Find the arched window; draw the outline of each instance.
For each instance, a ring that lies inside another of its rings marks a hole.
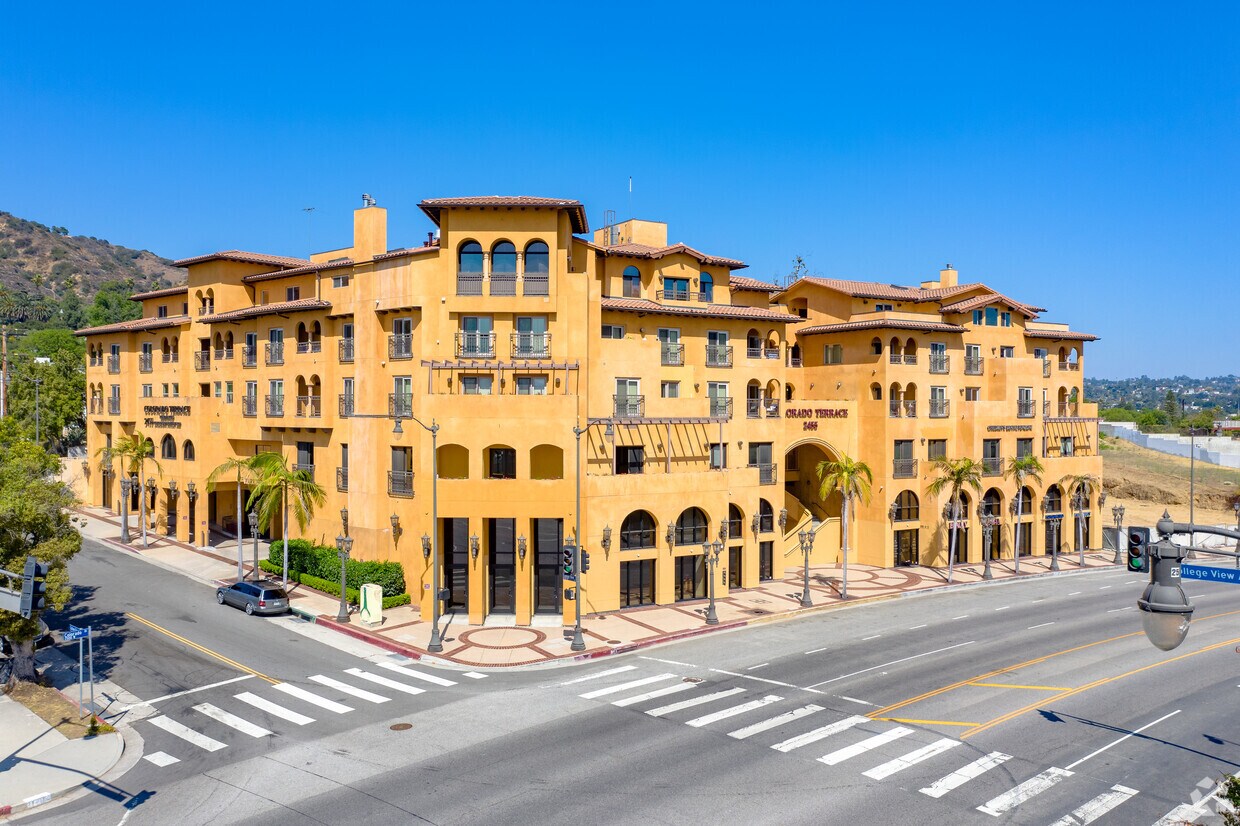
[[[701,296],[701,301],[713,302],[713,289],[714,285],[713,278],[708,272],[702,272],[699,279]]]
[[[995,487],[987,490],[983,497],[981,504],[981,512],[986,515],[993,516],[1002,516],[1002,495]]]
[[[729,504],[727,529],[729,538],[734,539],[739,539],[743,538],[743,515],[740,509],[734,504]]]
[[[785,384],[785,401],[790,401],[794,400],[794,386],[791,384]]]
[[[622,291],[623,297],[630,298],[641,298],[641,274],[638,268],[634,266],[629,266],[624,269],[622,276]]]
[[[1063,509],[1062,504],[1062,492],[1058,485],[1051,485],[1047,490],[1043,502],[1043,510],[1048,513],[1061,513]]]
[[[919,514],[919,500],[915,493],[907,490],[901,492],[897,497],[893,507],[893,513],[894,521],[918,521],[920,517]]]
[[[195,449],[192,441],[187,440],[183,443],[182,450],[182,458],[187,461],[194,461],[196,457],[195,454]]]
[[[516,248],[512,243],[504,241],[498,243],[493,247],[491,258],[491,271],[493,275],[516,275]]]
[[[682,512],[676,522],[675,545],[687,545],[702,544],[707,541],[707,521],[706,516],[698,507],[691,507]]]
[[[872,338],[871,347],[872,354],[881,356],[883,351],[883,343],[878,337]]]
[[[460,248],[458,260],[458,272],[480,275],[483,271],[483,249],[477,241],[467,241]]]
[[[758,532],[774,532],[774,512],[770,503],[764,499],[760,499],[759,503],[758,524]]]
[[[546,276],[549,272],[549,252],[548,245],[541,241],[533,241],[526,246],[524,256],[524,273],[533,275]]]
[[[647,511],[635,511],[627,516],[622,523],[620,534],[620,550],[631,549],[651,548],[655,547],[655,523],[653,518]]]
[[[171,435],[165,435],[161,441],[161,458],[165,460],[176,460],[177,453],[175,441]]]
[[[1027,486],[1023,486],[1018,494],[1015,503],[1022,517],[1028,516],[1032,514],[1034,509],[1033,491]]]

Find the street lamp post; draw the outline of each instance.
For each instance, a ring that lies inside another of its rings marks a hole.
[[[1079,547],[1079,564],[1081,568],[1085,567],[1085,547],[1087,543],[1083,517],[1089,503],[1083,485],[1073,494],[1072,503],[1076,525],[1075,531]]]
[[[1052,558],[1049,570],[1054,571],[1059,571],[1058,557],[1059,533],[1060,521],[1062,518],[1062,513],[1049,513],[1050,499],[1049,495],[1043,499],[1042,508],[1045,514],[1044,518],[1047,525],[1051,531],[1051,550]]]
[[[251,529],[253,553],[253,574],[256,582],[259,578],[258,545],[258,516],[256,512],[251,510],[248,515],[248,521]]]
[[[715,603],[715,579],[719,560],[719,556],[723,546],[722,542],[716,541],[712,543],[703,543],[703,553],[707,564],[708,576],[708,594],[709,602],[705,621],[707,625],[714,625],[719,623]]]
[[[807,527],[798,533],[798,539],[804,562],[803,573],[803,591],[800,601],[801,607],[808,608],[813,606],[810,590],[809,579],[809,563],[815,537],[814,532]]]
[[[1113,563],[1117,565],[1121,563],[1122,557],[1121,541],[1124,535],[1122,528],[1125,510],[1122,505],[1117,505],[1112,507],[1112,513],[1116,528],[1115,553]]]
[[[336,621],[343,624],[349,622],[346,585],[346,569],[353,542],[353,538],[342,535],[337,535],[336,542],[340,563],[340,602]]]
[[[985,505],[979,505],[977,511],[978,518],[983,532],[983,559],[984,563],[983,580],[989,580],[993,579],[991,564],[992,543],[994,531],[1000,521],[1000,517],[990,514]]]
[[[1021,535],[1020,530],[1022,495],[1022,491],[1018,490],[1016,496],[1010,501],[1009,510],[1014,520],[1013,525],[1013,551],[1014,573],[1019,575],[1020,542],[1018,540]],[[1030,537],[1031,545],[1033,539]]]
[[[131,543],[131,536],[129,531],[128,514],[128,501],[130,496],[131,484],[130,478],[126,475],[120,480],[122,525],[121,542],[127,544]]]

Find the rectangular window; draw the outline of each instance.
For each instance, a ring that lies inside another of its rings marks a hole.
[[[213,394],[215,398],[221,398],[223,393],[223,388],[222,381],[214,381],[214,390]]]
[[[1000,455],[1000,439],[983,439],[983,459],[997,459]]]
[[[601,337],[605,339],[623,339],[625,336],[625,328],[621,325],[603,324],[601,330]]]
[[[516,380],[517,395],[546,395],[547,389],[547,376],[541,375],[535,376],[518,376]]]
[[[1047,359],[1049,351],[1045,348],[1034,348],[1034,357],[1038,359]]]
[[[153,384],[143,384],[142,387],[142,396],[145,398],[151,398],[153,395]]]
[[[168,315],[168,309],[167,305],[161,305],[157,307],[157,318],[166,318]]]
[[[472,395],[490,395],[492,391],[492,376],[464,376],[461,380],[462,393]]]
[[[998,310],[994,307],[987,307],[985,310],[985,322],[986,326],[997,326],[998,322]]]
[[[965,387],[965,401],[979,401],[980,388],[976,387]]]
[[[226,403],[232,404],[234,400],[234,385],[232,381],[225,381],[225,397]]]
[[[1017,440],[1017,458],[1023,458],[1032,455],[1033,451],[1033,438],[1021,438]]]
[[[1061,440],[1060,450],[1061,456],[1065,457],[1074,456],[1074,441],[1073,437],[1062,437]]]
[[[1014,347],[1010,346],[1000,346],[1000,358],[1014,358]]]
[[[876,303],[873,309],[877,312],[892,311],[894,308],[894,304],[884,303]]]
[[[286,288],[286,301],[293,301],[300,299],[300,286],[291,286]]]
[[[513,448],[488,448],[488,478],[495,479],[516,479],[516,454]]]
[[[350,276],[346,274],[347,275],[336,275],[332,277],[332,288],[340,288],[347,287],[350,282]]]
[[[172,397],[179,397],[179,383],[172,383]]]
[[[1011,312],[1002,312],[1000,315],[1000,323],[1002,327],[1011,327]]]
[[[947,452],[947,439],[930,439],[927,443],[927,459],[932,460],[946,458]]]
[[[843,364],[843,352],[842,345],[838,344],[829,344],[824,346],[824,364]]]
[[[641,298],[641,277],[639,272],[630,272],[627,270],[636,270],[630,266],[622,276],[622,291],[623,297],[630,298]]]
[[[170,385],[167,383],[162,383],[162,396],[166,398],[170,396]]]
[[[680,381],[662,381],[660,385],[660,394],[662,398],[679,398],[679,391]]]
[[[984,314],[983,310],[979,310],[972,311],[972,323],[975,325],[979,325],[983,324]]]
[[[628,607],[642,605],[653,605],[655,601],[655,589],[654,584],[655,560],[633,560],[620,562],[620,607]]]
[[[644,450],[642,446],[617,446],[616,451],[616,465],[615,474],[620,475],[640,474],[643,472]]]
[[[727,443],[712,443],[709,445],[710,453],[710,465],[711,469],[716,470],[726,469],[727,465]]]

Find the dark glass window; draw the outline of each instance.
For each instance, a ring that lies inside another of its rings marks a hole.
[[[654,560],[634,560],[620,562],[620,606],[625,607],[654,604]]]
[[[516,248],[511,242],[500,242],[493,247],[491,258],[491,271],[493,275],[516,275]]]
[[[471,241],[461,245],[459,256],[459,271],[463,273],[472,273],[481,274],[483,270],[483,249],[479,243]]]
[[[897,496],[895,504],[894,517],[894,521],[919,521],[919,502],[916,494],[911,491],[903,491]]]
[[[698,508],[694,507],[683,511],[677,521],[676,526],[675,545],[691,545],[702,544],[707,541],[707,522],[705,514]]]
[[[699,280],[701,296],[701,300],[706,301],[713,301],[713,277],[708,273],[702,272]]]
[[[540,241],[531,242],[526,248],[524,259],[524,270],[526,274],[535,275],[545,275],[549,273],[549,254],[548,245]]]
[[[488,449],[488,478],[497,479],[512,479],[516,477],[516,453],[515,449],[504,447],[493,447]]]
[[[616,448],[616,474],[639,474],[643,473],[644,449],[639,446],[624,446]]]
[[[639,298],[641,295],[641,278],[640,271],[635,266],[630,266],[625,268],[622,275],[623,285],[623,297],[630,298]]]
[[[620,550],[630,549],[649,548],[655,547],[655,526],[653,518],[646,511],[637,511],[627,516],[621,525],[620,540]]]
[[[932,460],[940,458],[946,458],[947,452],[947,440],[943,439],[930,439],[927,444],[927,455],[928,459]]]

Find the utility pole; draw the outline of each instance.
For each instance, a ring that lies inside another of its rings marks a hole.
[[[7,336],[8,334],[7,325],[0,325],[0,418],[7,416],[7,392],[9,380],[7,356]]]

